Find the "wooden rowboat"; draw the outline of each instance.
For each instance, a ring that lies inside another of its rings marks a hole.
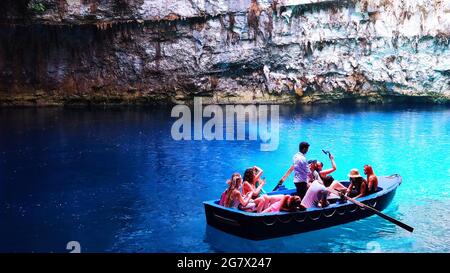
[[[260,240],[295,234],[329,227],[346,223],[368,217],[374,214],[373,210],[365,209],[349,201],[332,203],[327,208],[311,208],[304,211],[269,213],[253,213],[224,207],[219,205],[219,200],[205,201],[204,204],[206,219],[208,224],[222,231],[253,240]],[[379,177],[378,192],[356,199],[362,203],[370,206],[380,211],[384,209],[389,205],[393,198],[397,188],[402,182],[402,178],[399,174],[389,176]],[[296,189],[282,189],[268,194],[294,194]],[[349,182],[341,182],[344,186],[348,186]]]

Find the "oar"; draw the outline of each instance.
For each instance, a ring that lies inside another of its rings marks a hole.
[[[397,225],[410,232],[413,232],[414,228],[391,217],[379,211],[372,207],[367,205],[347,196],[340,193],[332,189],[326,189],[330,192],[335,194],[339,196],[343,196],[348,200],[361,207],[372,211],[379,216]]]
[[[278,190],[278,189],[284,182],[289,176],[294,169],[294,166],[291,166],[281,179],[280,179],[278,183],[273,190],[274,191]]]

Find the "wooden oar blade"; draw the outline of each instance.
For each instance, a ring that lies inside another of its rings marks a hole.
[[[367,205],[356,200],[347,196],[344,196],[346,199],[355,204],[361,207],[366,208],[371,210],[376,214],[384,219],[389,221],[397,225],[410,232],[413,232],[414,228],[389,216],[368,205]],[[330,192],[338,195],[340,194],[336,191],[331,189],[326,189]]]
[[[412,233],[414,230],[414,228],[408,225],[393,218],[387,215],[377,211],[376,214],[385,219],[395,224]]]

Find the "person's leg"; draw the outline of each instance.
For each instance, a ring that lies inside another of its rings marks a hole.
[[[279,212],[281,210],[281,206],[282,207],[286,197],[284,196],[279,200],[275,202],[270,204],[263,212],[263,213],[272,212]]]
[[[262,202],[264,202],[264,196],[260,196],[262,197],[259,197],[255,199],[254,200],[255,205],[257,206]]]
[[[342,185],[339,181],[335,180],[334,180],[330,186],[329,188],[334,190],[337,191],[346,191],[347,189],[346,187]]]
[[[264,210],[273,204],[279,201],[283,198],[284,195],[265,195],[259,198],[263,198],[263,200],[259,202],[257,209],[257,212],[260,212]]]
[[[264,195],[256,199],[255,200],[255,204],[257,204],[257,207],[256,212],[258,213],[262,211],[266,207],[266,203],[268,202],[266,197],[268,196],[266,195]]]
[[[266,197],[270,200],[270,202],[271,204],[281,200],[285,195],[281,194],[277,194],[279,195],[272,195]]]
[[[299,183],[295,183],[296,188],[297,192],[297,195],[302,199],[303,199],[306,193],[307,189],[307,183],[301,182]]]
[[[296,195],[300,196],[301,194],[301,184],[303,183],[294,183],[294,184],[296,188]]]

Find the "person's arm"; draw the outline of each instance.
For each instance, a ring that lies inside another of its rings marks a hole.
[[[277,202],[282,202],[282,206],[281,204],[280,209],[281,210],[286,202],[286,200],[289,196],[288,195],[284,195],[280,201]],[[272,206],[276,203],[274,203],[271,205],[266,209],[262,211],[263,213],[272,212]]]
[[[312,173],[310,167],[310,166],[307,161],[305,157],[305,162],[303,164],[304,168],[306,168],[306,171],[308,177],[311,173]]]
[[[350,185],[349,185],[345,194],[347,197],[349,195],[352,190],[353,186],[353,184],[354,183],[350,182]]]
[[[242,191],[244,195],[249,194],[247,193],[253,191],[252,187],[248,181],[244,181],[244,182],[243,186]]]
[[[295,167],[294,163],[293,166],[292,164],[289,170],[289,172],[290,172],[294,171]]]
[[[372,189],[375,183],[376,186],[377,182],[377,177],[372,175],[372,176],[369,177],[368,182],[368,189]],[[375,187],[375,191],[377,190]]]
[[[370,189],[372,188],[373,184],[373,178],[371,177],[368,178],[367,188]]]
[[[260,193],[262,189],[266,182],[266,180],[259,180],[260,182],[259,186],[253,191],[253,196],[258,196]]]
[[[244,198],[239,191],[240,190],[235,190],[234,192],[235,196],[237,196],[240,203],[243,207],[247,206],[249,202],[251,199],[252,195],[251,194],[247,194]]]
[[[307,183],[311,183],[315,180],[314,176],[314,172],[315,171],[311,170],[312,166],[311,164],[307,164],[308,168],[307,177],[306,181]]]
[[[361,185],[361,190],[359,194],[355,197],[354,197],[355,199],[358,198],[362,197],[366,195],[367,183],[368,182],[364,180]],[[366,186],[365,188],[363,185],[364,183]]]
[[[322,196],[320,201],[319,202],[321,207],[323,208],[327,207],[329,203],[328,203],[327,199],[328,193],[326,189],[323,189],[321,193]]]
[[[334,158],[330,153],[330,158],[332,166],[332,168],[330,169],[320,171],[320,173],[319,173],[321,177],[324,177],[333,172],[336,171],[337,168],[336,167],[335,160],[334,162]]]
[[[255,182],[259,181],[262,174],[263,174],[263,170],[257,166],[252,167],[256,170],[255,179],[254,177]]]

